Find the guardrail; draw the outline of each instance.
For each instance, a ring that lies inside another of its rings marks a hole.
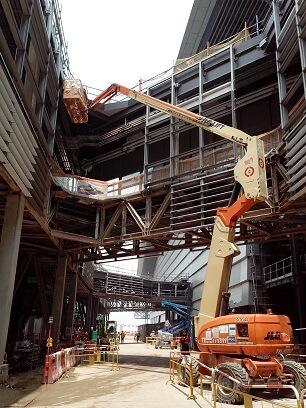
[[[218,388],[236,393],[240,396],[245,408],[252,408],[254,402],[259,402],[266,407],[275,407],[290,408],[295,407],[300,408],[304,408],[304,401],[306,389],[303,389],[300,394],[296,388],[292,385],[254,384],[252,385],[242,383],[235,378],[215,368],[209,367],[197,360],[193,356],[199,356],[199,352],[190,352],[191,357],[184,361],[186,357],[183,353],[175,352],[171,352],[169,363],[169,382],[173,385],[181,385],[188,388],[187,399],[197,399],[197,397],[201,397],[214,408],[217,408],[218,403],[222,407],[223,402],[218,400]],[[273,390],[286,389],[291,390],[294,396],[291,403],[280,401],[270,400],[250,394],[249,391],[254,389]],[[230,387],[219,383],[221,376],[225,377],[239,388]],[[198,366],[202,367],[211,375],[204,375],[198,372]]]
[[[43,384],[50,384],[54,383],[66,372],[72,367],[79,364],[87,364],[92,365],[98,363],[108,364],[111,365],[111,370],[119,370],[119,366],[118,349],[117,345],[109,345],[105,346],[97,346],[89,348],[81,348],[73,347],[64,349],[46,356],[43,374]]]
[[[97,346],[89,348],[79,348],[75,351],[78,353],[74,356],[78,357],[81,365],[88,364],[88,365],[101,364],[107,364],[111,366],[111,370],[119,370],[119,363],[118,346],[113,341],[110,345],[102,346]]]
[[[146,343],[147,347],[150,345],[155,346],[156,340],[157,340],[157,336],[149,336],[147,337],[146,338]]]

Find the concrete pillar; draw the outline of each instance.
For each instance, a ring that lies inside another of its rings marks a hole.
[[[70,276],[69,289],[69,294],[68,292],[69,297],[66,319],[66,330],[65,335],[67,340],[70,341],[72,340],[73,325],[74,321],[75,307],[77,288],[77,273],[75,270],[74,273]]]
[[[52,331],[52,336],[55,342],[58,342],[60,338],[61,323],[63,306],[64,295],[65,289],[66,271],[67,267],[67,255],[60,255],[58,258],[58,262],[55,280],[52,309],[53,322]]]
[[[0,277],[1,281],[0,288],[0,373],[2,362],[3,364],[7,339],[14,286],[19,249],[24,209],[24,197],[17,194],[9,194],[7,198],[1,237],[0,250]]]

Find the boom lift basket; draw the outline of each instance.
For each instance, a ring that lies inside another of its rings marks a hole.
[[[68,113],[70,118],[73,123],[88,123],[88,117],[87,96],[84,87],[79,79],[70,79],[68,80],[64,80],[63,85],[63,100]]]

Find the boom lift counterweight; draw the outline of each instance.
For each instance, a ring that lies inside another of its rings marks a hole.
[[[263,142],[256,136],[251,136],[239,130],[179,107],[117,84],[113,84],[92,101],[88,107],[79,103],[74,105],[64,96],[64,101],[72,121],[77,123],[80,117],[87,119],[89,109],[93,109],[100,103],[104,103],[118,93],[198,127],[243,146],[247,152],[240,158],[234,168],[235,181],[241,185],[244,191],[243,195],[230,206],[218,209],[216,214],[199,313],[195,318],[195,329],[197,345],[201,353],[201,360],[205,365],[217,368],[247,385],[254,383],[293,384],[299,389],[306,388],[306,371],[302,365],[288,361],[280,362],[277,356],[290,352],[293,347],[292,329],[288,317],[269,314],[235,314],[222,316],[222,300],[228,291],[232,260],[240,252],[234,241],[236,224],[240,217],[257,203],[268,199],[268,193]],[[218,386],[218,397],[222,402],[234,403],[242,401],[240,394],[234,391],[230,392]],[[83,111],[76,111],[72,106],[82,107]],[[237,383],[233,383],[231,388],[238,389]],[[221,384],[225,377],[220,376],[219,380]]]

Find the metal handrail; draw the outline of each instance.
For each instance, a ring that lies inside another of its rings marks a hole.
[[[291,256],[290,256],[283,259],[273,263],[263,268],[264,274],[264,278],[266,283],[269,282],[277,281],[293,275],[292,258]]]

